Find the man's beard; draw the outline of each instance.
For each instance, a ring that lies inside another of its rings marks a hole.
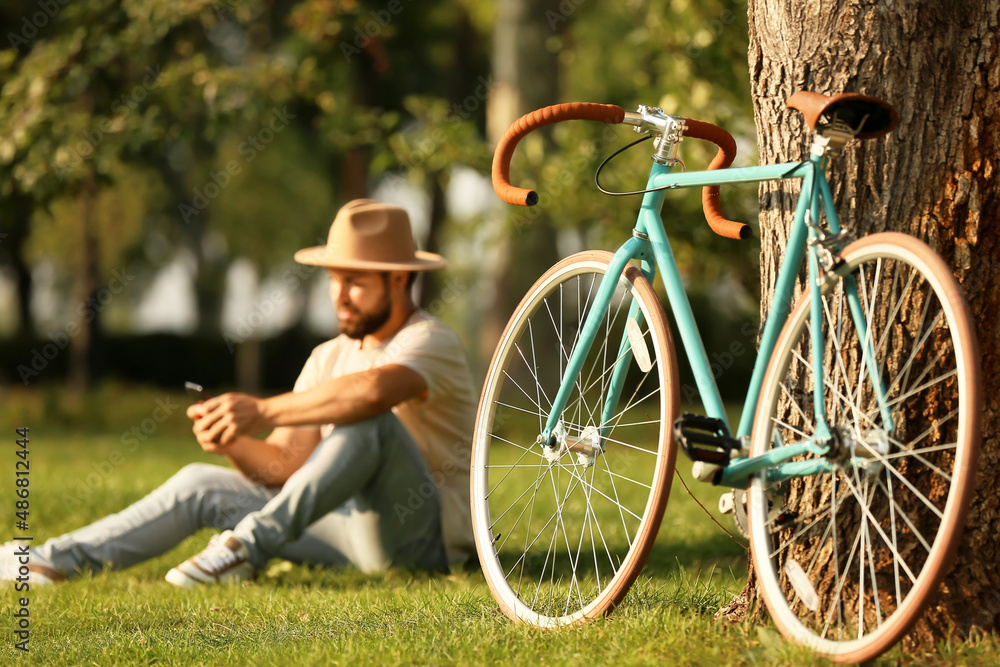
[[[383,298],[376,306],[374,310],[368,313],[363,313],[351,308],[358,316],[356,320],[349,322],[338,320],[341,332],[350,338],[360,340],[381,328],[389,319],[391,312],[391,302],[387,294],[383,294]]]

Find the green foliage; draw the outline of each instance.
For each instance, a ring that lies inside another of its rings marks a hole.
[[[208,0],[179,3],[163,0],[124,2],[88,0],[61,8],[39,36],[0,53],[0,63],[7,70],[0,96],[0,194],[27,193],[42,205],[59,200],[55,211],[38,224],[47,235],[67,231],[72,224],[64,203],[98,187],[132,189],[122,180],[120,164],[147,164],[167,178],[173,202],[160,202],[163,217],[185,234],[193,216],[183,216],[177,206],[189,203],[220,166],[234,158],[233,138],[265,128],[275,110],[290,110],[296,130],[281,137],[280,145],[254,164],[243,158],[242,173],[204,215],[198,208],[199,223],[217,216],[219,232],[229,233],[238,219],[242,233],[256,232],[257,241],[231,244],[233,249],[269,267],[288,246],[273,243],[275,227],[300,218],[297,205],[328,221],[338,190],[339,155],[355,147],[374,147],[385,158],[374,173],[411,167],[387,146],[388,137],[406,122],[405,99],[417,90],[435,100],[447,97],[453,81],[429,75],[456,62],[451,33],[456,21],[466,21],[464,9],[442,1],[416,9],[401,3],[377,3],[304,1],[288,7],[252,0],[231,3]],[[45,255],[66,266],[81,261],[65,243],[35,239],[32,259]],[[453,138],[455,121],[473,128],[482,111],[471,121],[453,114],[448,120],[449,135],[436,141],[433,159],[439,164]],[[102,258],[117,266],[130,247],[115,242],[101,250]],[[316,226],[309,215],[299,237],[312,239]],[[484,55],[461,55],[480,66],[466,76],[483,72]],[[474,129],[461,131],[461,147],[473,144]],[[279,197],[298,202],[277,211]]]
[[[194,162],[206,164],[220,130],[243,118],[255,118],[291,95],[294,65],[266,53],[253,53],[236,65],[229,63],[233,33],[266,16],[265,3],[248,1],[231,8],[210,0],[181,3],[162,1],[125,3],[89,0],[62,6],[39,35],[0,54],[7,69],[0,96],[0,195],[27,195],[37,203],[26,253],[32,262],[48,257],[57,269],[57,285],[87,279],[89,263],[97,262],[96,282],[104,282],[108,270],[134,263],[149,266],[141,251],[150,232],[170,239],[169,227],[181,224],[173,199],[181,196],[183,176]],[[180,233],[198,238],[204,227]]]
[[[212,227],[225,238],[231,256],[252,258],[265,270],[287,264],[295,250],[326,238],[329,227],[338,207],[333,198],[333,189],[325,171],[322,156],[311,150],[307,140],[297,128],[293,126],[284,130],[275,140],[281,146],[255,151],[245,137],[254,135],[256,128],[239,133],[233,132],[221,140],[211,172],[216,174],[229,173],[226,167],[235,165],[235,173],[229,174],[229,183],[212,203]],[[210,177],[201,186],[202,191],[214,182]]]
[[[390,172],[411,178],[423,188],[446,180],[441,164],[455,156],[449,146],[478,147],[480,163],[485,153],[475,127],[482,125],[485,97],[476,113],[451,114],[431,126],[406,109],[414,91],[435,108],[485,71],[486,61],[464,6],[442,1],[422,4],[315,0],[276,4],[253,0],[131,1],[85,0],[57,8],[44,27],[0,52],[0,196],[25,196],[36,203],[24,256],[31,266],[47,258],[56,269],[55,283],[60,294],[86,298],[73,284],[100,286],[109,270],[126,268],[139,277],[111,314],[128,326],[127,308],[135,304],[153,274],[185,246],[197,261],[196,284],[202,328],[211,332],[228,262],[241,255],[255,262],[263,274],[286,265],[293,251],[324,236],[338,205],[373,176]],[[0,23],[13,25],[36,9],[32,3],[16,3],[0,11]],[[405,128],[407,139],[434,138],[425,156],[389,141]],[[0,223],[0,233],[8,233],[7,224],[25,225],[8,217]],[[57,312],[72,312],[77,303],[57,303]],[[251,150],[241,150],[250,137],[262,140]],[[459,63],[455,76],[435,76]],[[276,112],[287,120],[275,131]]]
[[[227,263],[239,255],[252,259],[264,273],[283,265],[293,250],[323,235],[337,206],[362,183],[395,175],[430,193],[443,190],[459,164],[488,174],[492,148],[484,139],[487,98],[496,82],[489,78],[490,32],[497,2],[386,3],[381,0],[308,0],[276,4],[259,1],[82,0],[64,6],[35,38],[0,52],[4,73],[0,101],[0,195],[27,194],[38,203],[27,253],[33,263],[48,257],[63,273],[61,285],[86,261],[77,242],[82,209],[92,212],[100,271],[127,265],[141,276],[137,288],[182,245],[198,256],[198,295],[221,291]],[[537,18],[552,29],[545,46],[559,55],[560,81],[551,101],[585,100],[611,102],[630,108],[641,102],[724,125],[745,145],[752,132],[745,55],[745,9],[734,0],[657,0],[637,3],[561,2]],[[632,138],[626,130],[573,122],[526,140],[514,166],[514,176],[542,192],[542,210],[560,230],[560,249],[618,244],[635,214],[638,200],[598,194],[590,181],[599,160]],[[756,289],[754,245],[716,238],[704,225],[697,191],[668,196],[669,229],[676,257],[692,286],[701,290],[725,278]],[[445,252],[485,253],[495,240],[477,238],[479,222],[444,219],[431,242]],[[642,188],[648,165],[648,143],[620,156],[605,172],[605,185],[617,190]],[[291,116],[289,125],[250,160],[239,146],[264,131],[276,111]],[[733,218],[753,220],[754,188],[724,193],[724,208]],[[692,169],[708,162],[712,151],[690,140],[684,146],[684,158]],[[12,24],[33,6],[27,3],[0,11]],[[212,255],[204,237],[225,238],[225,253]],[[513,230],[533,220],[516,210]],[[525,266],[523,270],[536,276],[546,268]]]
[[[389,172],[394,169],[399,173],[405,173],[415,181],[420,182],[448,171],[458,165],[474,168],[482,173],[489,170],[491,152],[484,142],[474,123],[467,119],[486,105],[485,97],[471,96],[467,101],[452,103],[438,98],[422,96],[408,96],[402,101],[407,116],[399,116],[395,131],[380,145],[373,160],[372,169],[375,174]]]
[[[669,113],[720,124],[735,136],[742,151],[755,140],[746,56],[747,35],[745,6],[732,0],[714,0],[694,3],[687,0],[662,0],[640,3],[581,3],[572,14],[553,13],[547,16],[554,31],[550,47],[559,51],[563,82],[558,101],[604,102],[634,110],[638,104],[659,106]],[[637,137],[623,128],[581,122],[560,124],[551,135],[556,147],[544,147],[541,138],[526,139],[512,169],[514,178],[539,190],[540,205],[556,225],[580,230],[584,242],[611,249],[623,241],[638,210],[639,197],[609,197],[598,192],[592,178],[600,161]],[[693,287],[704,288],[729,275],[756,295],[757,285],[757,246],[718,237],[705,225],[698,189],[667,194],[663,215],[678,263]],[[615,158],[602,174],[602,186],[615,191],[643,190],[652,151],[645,142]],[[756,217],[756,187],[724,188],[722,206],[728,217],[753,223]],[[706,168],[716,149],[693,139],[682,144],[682,156],[689,170]],[[754,164],[756,155],[752,149],[737,158],[737,164]],[[515,228],[526,215],[521,211],[513,214]]]
[[[116,163],[110,169],[111,179],[109,185],[103,188],[92,198],[60,197],[52,201],[48,207],[37,212],[33,220],[33,232],[26,247],[25,258],[34,263],[48,257],[66,262],[61,268],[74,273],[80,270],[79,262],[82,258],[78,250],[85,241],[80,221],[88,216],[96,228],[92,231],[100,240],[98,251],[98,267],[102,282],[106,282],[112,270],[122,268],[122,260],[144,240],[146,221],[151,212],[161,206],[166,196],[160,180],[148,169]]]

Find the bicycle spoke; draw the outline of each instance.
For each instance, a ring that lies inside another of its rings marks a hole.
[[[755,428],[750,454],[756,457],[781,444],[799,444],[820,433],[818,407],[810,399],[819,377],[810,353],[816,336],[822,336],[824,367],[822,376],[823,408],[831,433],[830,474],[822,473],[768,482],[764,474],[752,478],[748,507],[754,556],[768,608],[790,634],[827,655],[869,660],[894,642],[933,589],[932,584],[944,575],[940,550],[947,547],[961,509],[957,499],[967,502],[972,472],[968,464],[958,465],[959,456],[977,444],[969,438],[966,424],[979,418],[967,399],[965,379],[977,371],[967,345],[960,346],[955,322],[971,328],[957,301],[939,287],[953,280],[939,262],[923,263],[930,252],[919,242],[897,234],[884,234],[882,244],[858,242],[843,252],[844,274],[855,276],[859,308],[850,305],[845,281],[829,280],[822,286],[821,313],[816,324],[810,319],[811,294],[793,309],[772,356],[758,410],[767,428]],[[792,460],[808,462],[814,455],[805,454]]]
[[[860,489],[853,488],[849,479],[845,476],[845,482],[858,500],[858,506],[864,516],[875,528],[877,532],[887,545],[891,543],[868,507],[864,503],[860,493]],[[916,577],[903,562],[903,566],[911,580],[915,581]],[[915,531],[918,537],[927,550],[930,551],[930,547],[922,537]],[[905,514],[901,514],[905,518]]]

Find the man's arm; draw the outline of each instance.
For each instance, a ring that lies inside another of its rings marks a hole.
[[[208,400],[201,404],[203,416],[197,420],[196,429],[200,429],[206,439],[227,447],[239,436],[251,436],[277,427],[351,423],[372,417],[406,400],[424,395],[428,388],[426,382],[420,374],[407,366],[392,364],[332,379],[303,392],[291,392],[265,399],[259,399],[244,394],[230,393]]]
[[[244,436],[235,437],[229,446],[219,447],[214,445],[216,453],[221,453],[247,478],[268,486],[280,486],[297,470],[304,464],[321,439],[320,429],[316,427],[283,427],[275,429],[265,440]]]

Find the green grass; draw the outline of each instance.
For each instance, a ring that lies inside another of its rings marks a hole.
[[[129,570],[81,578],[64,585],[30,590],[31,640],[27,656],[14,649],[12,614],[19,596],[8,583],[3,589],[4,620],[0,622],[0,664],[12,664],[15,658],[39,665],[169,664],[222,665],[349,664],[589,664],[593,663],[715,665],[794,665],[815,663],[809,652],[784,643],[771,627],[713,621],[714,612],[744,586],[746,553],[707,518],[679,483],[675,483],[663,527],[644,575],[614,615],[580,628],[552,632],[514,625],[500,614],[478,569],[443,577],[396,571],[372,577],[353,571],[312,570],[277,560],[257,581],[238,586],[186,591],[169,586],[162,577],[169,568],[202,547],[210,533],[195,535],[170,553]],[[105,436],[62,436],[31,431],[31,534],[42,540],[119,509],[156,486],[188,461],[214,459],[200,452],[189,438],[156,435],[131,452],[117,434]],[[997,647],[993,639],[942,647],[938,653],[910,657],[895,649],[878,664],[994,664]],[[701,485],[693,489],[714,512],[719,490]],[[678,462],[686,475],[690,464]]]

